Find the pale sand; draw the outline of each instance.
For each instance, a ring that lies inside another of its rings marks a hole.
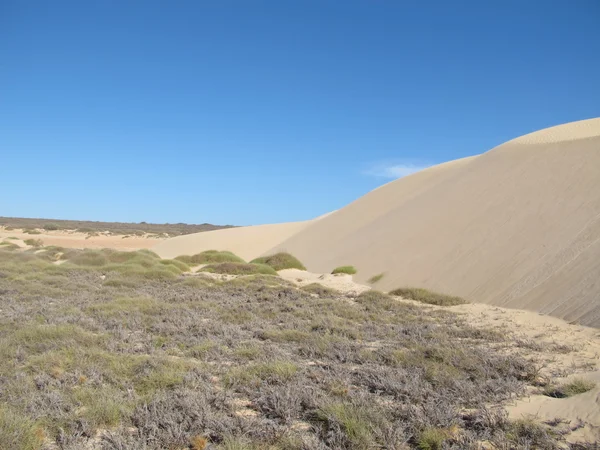
[[[118,234],[113,236],[101,234],[97,236],[88,237],[88,233],[82,233],[69,230],[43,231],[42,234],[28,234],[19,229],[7,230],[0,226],[0,241],[4,240],[8,242],[12,242],[23,247],[23,241],[29,239],[40,239],[45,246],[58,246],[68,248],[90,248],[94,249],[105,248],[112,248],[127,251],[132,250],[147,249],[153,247],[163,239],[158,238],[142,237],[135,236],[124,238]],[[8,237],[15,237],[19,240],[7,240]]]
[[[544,130],[513,140],[481,155],[440,165],[387,184],[306,228],[264,253],[285,249],[294,254],[313,272],[329,272],[337,266],[351,264],[358,268],[357,280],[363,282],[373,275],[385,272],[385,276],[377,285],[378,289],[389,290],[405,285],[420,286],[464,297],[473,301],[542,312],[589,325],[600,326],[600,142],[600,119],[592,119]],[[272,243],[276,240],[265,234],[264,240]]]
[[[159,243],[151,249],[164,258],[172,258],[182,255],[193,255],[208,250],[230,251],[248,261],[261,255],[278,243],[283,241],[307,227],[311,221],[273,224],[224,229],[178,236]]]

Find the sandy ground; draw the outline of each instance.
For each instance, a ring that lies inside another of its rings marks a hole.
[[[273,224],[225,229],[179,236],[160,242],[151,249],[164,258],[172,258],[182,255],[193,255],[208,250],[230,251],[248,261],[263,254],[274,245],[287,239],[308,226],[313,221],[304,221],[279,224]]]
[[[7,240],[18,245],[25,245],[21,243],[28,239],[40,239],[45,246],[58,246],[68,248],[113,248],[121,250],[136,250],[154,247],[157,243],[164,239],[145,237],[147,236],[133,236],[124,238],[120,235],[101,234],[97,236],[90,236],[86,233],[82,233],[69,230],[45,231],[43,229],[41,234],[28,234],[19,229],[7,230],[3,227],[0,227],[0,240],[6,240],[10,237],[14,237],[18,240]]]

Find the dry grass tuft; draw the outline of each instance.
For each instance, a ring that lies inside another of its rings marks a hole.
[[[410,299],[424,303],[441,306],[453,306],[467,303],[466,300],[459,297],[433,292],[422,288],[400,288],[390,292],[391,295],[400,296],[406,299]]]
[[[258,264],[263,264],[267,265],[271,267],[277,271],[287,269],[293,269],[306,270],[305,266],[296,258],[292,255],[288,253],[283,252],[272,255],[258,258],[251,261],[251,263]]]

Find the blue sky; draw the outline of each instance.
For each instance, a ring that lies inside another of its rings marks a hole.
[[[253,224],[307,219],[340,207],[380,185],[421,166],[481,153],[513,137],[554,124],[600,116],[600,3],[595,0],[561,1],[427,1],[423,2],[306,0],[300,1],[36,1],[0,0],[0,215],[117,221]]]

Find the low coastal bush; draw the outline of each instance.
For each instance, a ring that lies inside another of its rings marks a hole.
[[[357,272],[356,268],[353,266],[342,266],[335,268],[332,272],[332,274],[348,274],[353,275],[351,274],[356,274]]]
[[[421,288],[400,288],[389,292],[389,294],[429,304],[441,306],[453,306],[467,303],[466,300],[459,297],[434,292]]]
[[[250,262],[256,264],[265,264],[271,267],[277,271],[287,269],[293,269],[306,270],[306,268],[297,258],[290,254],[285,252],[281,252],[268,256],[260,257],[255,259]]]

